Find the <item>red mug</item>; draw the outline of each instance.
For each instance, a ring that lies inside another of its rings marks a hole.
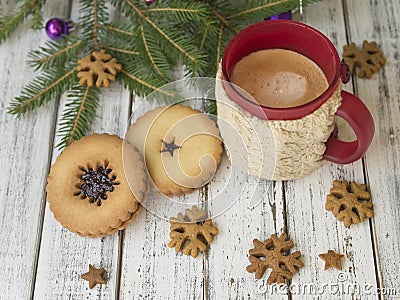
[[[295,120],[300,119],[312,113],[322,106],[340,87],[341,79],[345,77],[342,65],[335,47],[327,37],[314,28],[302,23],[288,20],[269,20],[251,25],[240,32],[230,41],[223,55],[222,62],[222,83],[227,96],[244,110],[262,119],[271,120]],[[230,81],[233,69],[237,62],[249,54],[264,49],[284,49],[296,52],[314,61],[323,71],[327,79],[329,86],[325,92],[310,102],[299,106],[287,108],[273,108],[264,106],[248,99],[236,90],[234,85]],[[342,141],[331,135],[326,143],[326,149],[323,158],[329,161],[342,164],[354,162],[363,156],[372,142],[375,130],[373,118],[364,103],[356,96],[345,91],[341,91],[342,102],[335,114],[345,120],[352,128],[356,136],[356,140],[351,142]]]

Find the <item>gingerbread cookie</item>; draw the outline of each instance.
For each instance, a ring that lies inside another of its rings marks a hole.
[[[148,112],[137,120],[130,128],[126,135],[126,140],[136,147],[140,153],[144,155],[147,167],[154,184],[164,195],[179,195],[190,192],[204,185],[212,179],[221,160],[223,150],[218,128],[212,120],[205,114],[186,106],[178,105],[160,107]]]
[[[132,145],[123,142],[118,136],[105,134],[94,134],[75,141],[63,151],[51,168],[47,181],[47,200],[55,218],[66,228],[82,236],[95,237],[102,237],[123,229],[134,219],[141,209],[140,201],[144,199],[147,183],[145,166],[141,156]],[[122,157],[123,147],[125,156],[130,161],[136,180],[128,185],[123,168]]]

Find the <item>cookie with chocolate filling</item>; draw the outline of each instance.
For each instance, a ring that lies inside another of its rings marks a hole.
[[[82,236],[95,237],[102,237],[123,229],[134,219],[141,209],[140,201],[144,199],[147,183],[145,165],[141,156],[131,144],[124,142],[119,136],[104,134],[94,134],[73,142],[73,143],[63,151],[51,168],[47,181],[47,200],[56,220],[69,230]],[[129,172],[134,173],[136,180],[128,185],[122,163],[122,152],[132,168]]]

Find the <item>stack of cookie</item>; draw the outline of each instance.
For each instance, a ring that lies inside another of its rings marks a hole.
[[[95,134],[75,141],[63,151],[51,168],[46,189],[50,210],[54,213],[54,217],[66,228],[82,236],[93,237],[103,237],[123,229],[134,220],[142,208],[140,202],[144,199],[147,186],[147,177],[142,156],[130,145],[117,136],[105,134]],[[123,167],[122,152],[131,164],[130,174],[137,180],[128,185]]]
[[[167,196],[176,196],[192,192],[208,183],[214,176],[221,159],[223,151],[220,133],[215,123],[205,114],[190,107],[176,104],[176,105],[160,107],[146,113],[131,126],[125,137],[128,142],[135,146],[144,157],[149,174],[154,185],[160,192]]]

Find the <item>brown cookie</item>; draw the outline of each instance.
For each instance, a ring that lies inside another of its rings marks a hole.
[[[139,205],[137,209],[134,213],[132,213],[128,220],[127,220],[120,225],[119,227],[110,229],[109,231],[105,233],[89,234],[84,235],[78,232],[77,233],[78,235],[93,238],[102,238],[106,236],[107,235],[111,235],[115,233],[120,230],[124,230],[127,226],[128,224],[133,222],[136,218],[138,214],[142,211],[142,205]]]
[[[223,151],[218,129],[213,121],[205,114],[186,106],[178,105],[160,107],[148,112],[138,119],[136,123],[132,125],[126,135],[126,140],[136,147],[140,153],[144,155],[147,167],[154,184],[164,195],[179,195],[190,192],[204,185],[212,179],[220,162]]]
[[[136,212],[140,211],[141,207],[139,203],[144,197],[147,184],[145,166],[140,154],[129,143],[124,143],[118,136],[105,134],[94,134],[73,142],[73,143],[63,151],[51,168],[47,181],[47,200],[55,218],[66,228],[83,236],[102,236],[114,233],[117,229],[125,227]],[[134,172],[136,180],[128,185],[122,163],[122,151],[124,147],[124,155],[128,156],[132,168],[129,172]]]

